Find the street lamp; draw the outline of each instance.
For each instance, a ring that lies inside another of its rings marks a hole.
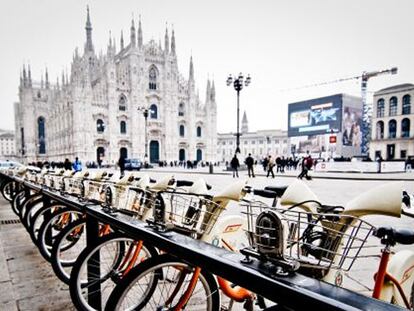
[[[144,163],[146,168],[148,164],[148,142],[147,123],[147,118],[148,120],[149,113],[151,110],[146,107],[142,106],[140,106],[136,109],[140,112],[142,112],[145,120],[145,148]]]
[[[230,74],[226,82],[228,87],[229,86],[233,83],[234,89],[236,90],[237,94],[237,123],[236,144],[236,149],[235,153],[240,153],[240,141],[239,120],[240,112],[239,105],[240,97],[239,93],[243,88],[243,82],[246,87],[250,84],[251,80],[251,78],[249,74],[245,80],[244,79],[243,75],[241,72],[237,78],[235,75],[234,79]]]

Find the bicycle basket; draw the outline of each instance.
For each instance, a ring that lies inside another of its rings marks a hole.
[[[205,233],[209,234],[219,216],[224,209],[218,204],[214,202],[207,196],[198,195],[179,192],[160,192],[156,197],[154,201],[153,218],[153,222],[158,225],[191,235],[195,235],[196,238],[200,238]]]
[[[315,269],[326,269],[335,268],[349,271],[374,228],[371,224],[356,217],[342,214],[312,213],[297,209],[277,208],[271,208],[260,202],[253,202],[247,205],[248,231],[252,247],[262,254],[269,257],[276,256],[300,262],[301,266]],[[271,224],[270,220],[263,222],[264,215],[271,215],[279,218]]]

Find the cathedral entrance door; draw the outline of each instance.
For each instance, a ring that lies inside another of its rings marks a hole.
[[[151,141],[150,144],[150,163],[154,163],[159,162],[159,142],[157,141]]]
[[[196,155],[197,161],[202,161],[202,150],[201,149],[197,149]]]
[[[97,155],[96,153],[97,159],[98,168],[99,167],[101,167],[103,159],[105,156],[105,151],[104,147],[98,147],[97,150]]]
[[[120,149],[120,158],[124,158],[124,159],[128,158],[128,152],[127,148],[123,147],[121,148]]]
[[[179,161],[183,161],[187,160],[185,158],[185,151],[184,149],[180,149],[179,152]]]

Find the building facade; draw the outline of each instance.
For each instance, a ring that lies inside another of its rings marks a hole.
[[[414,156],[414,131],[411,125],[414,123],[414,112],[411,106],[411,102],[414,95],[414,84],[402,84],[382,89],[374,93],[371,139],[370,146],[370,156],[373,160],[380,156],[385,160],[401,159],[404,160],[409,156]]]
[[[0,159],[2,160],[13,159],[15,155],[15,140],[14,133],[11,131],[0,130]]]
[[[263,159],[266,155],[279,156],[284,156],[286,157],[290,155],[290,144],[289,139],[287,136],[287,131],[277,130],[261,130],[253,132],[249,132],[248,122],[246,112],[244,112],[241,126],[240,147],[241,154],[240,155],[241,159],[244,159],[250,152],[254,159],[259,160]],[[235,153],[236,147],[236,138],[235,133],[219,133],[218,136],[217,159],[223,162],[229,161],[230,162]]]
[[[356,97],[345,94],[337,94],[288,104],[288,134],[292,148],[292,153],[299,155],[304,155],[308,153],[315,157],[329,158],[334,157],[350,157],[360,155],[361,153],[362,131],[362,98]]]
[[[82,54],[76,49],[72,60],[70,74],[62,72],[62,77],[53,84],[49,81],[48,72],[37,82],[32,80],[30,67],[23,66],[19,90],[19,102],[15,104],[15,118],[16,148],[19,154],[26,161],[62,161],[66,158],[72,159],[77,156],[83,161],[92,161],[112,164],[117,162],[120,156],[143,159],[147,153],[151,162],[181,160],[193,160],[214,161],[216,157],[217,136],[216,127],[217,114],[214,82],[207,81],[206,101],[201,101],[195,86],[193,59],[190,59],[188,79],[183,78],[178,69],[174,30],[165,32],[164,44],[157,44],[154,40],[144,43],[141,20],[136,31],[134,20],[131,22],[129,44],[125,42],[121,32],[120,49],[116,48],[115,40],[110,36],[106,52],[96,55],[92,39],[92,26],[88,8],[86,26],[86,40]],[[148,113],[146,123],[143,112],[146,108]]]

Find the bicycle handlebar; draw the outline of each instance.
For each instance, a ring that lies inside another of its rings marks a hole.
[[[277,193],[269,190],[255,189],[253,191],[254,196],[255,195],[256,195],[267,198],[275,198],[279,195]]]

